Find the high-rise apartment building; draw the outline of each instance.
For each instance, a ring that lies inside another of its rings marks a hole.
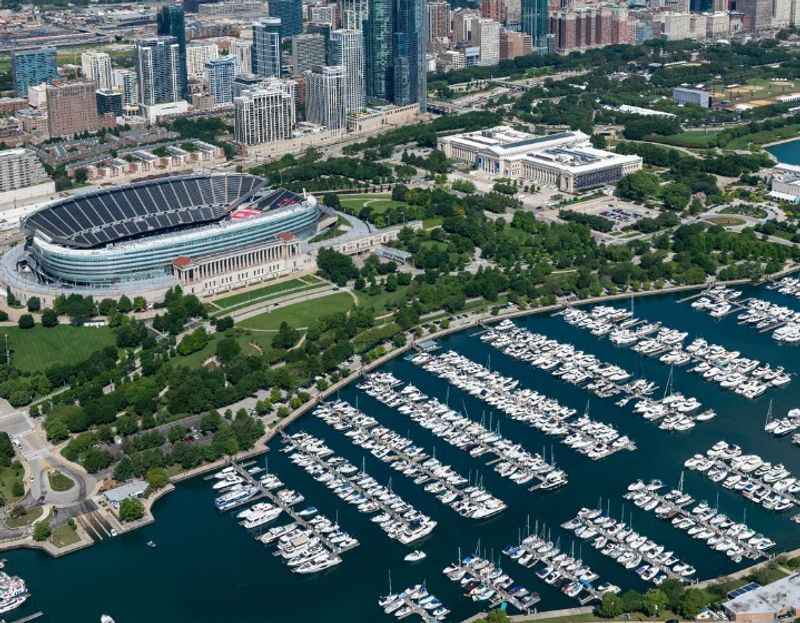
[[[365,67],[363,37],[360,31],[343,29],[331,31],[329,63],[334,66],[342,66],[346,69],[345,88],[345,107],[347,113],[358,112],[365,108],[365,90],[364,71]]]
[[[230,48],[230,53],[238,59],[237,74],[247,74],[252,73],[252,41],[241,39],[234,39]]]
[[[227,104],[233,102],[233,82],[236,75],[236,71],[238,64],[236,57],[230,55],[223,57],[211,60],[206,64],[206,69],[208,77],[209,92],[213,98],[215,105]]]
[[[631,30],[629,26],[627,10],[623,7],[590,7],[584,6],[564,10],[553,14],[550,19],[551,31],[554,37],[554,46],[557,53],[567,54],[573,51],[582,50],[616,44],[632,43]],[[671,38],[671,29],[677,28],[685,22],[686,36],[689,37],[689,14],[678,14],[664,13],[665,25],[665,35]],[[681,21],[675,21],[671,17],[681,15]]]
[[[147,106],[158,104],[178,101],[182,98],[181,87],[181,68],[185,68],[185,63],[181,59],[180,47],[175,38],[167,36],[144,39],[136,41],[137,53],[137,71],[139,79],[140,103]]]
[[[83,52],[81,55],[81,63],[83,78],[87,80],[96,82],[99,89],[110,89],[113,85],[113,72],[111,58],[109,54],[101,52]]]
[[[116,117],[123,116],[123,94],[119,91],[111,89],[98,89],[96,92],[96,106],[98,115],[103,115],[110,114]]]
[[[394,73],[392,101],[399,106],[418,102],[422,111],[427,110],[427,62],[426,58],[427,18],[425,0],[395,0],[395,29],[393,33],[393,55]]]
[[[324,35],[313,33],[307,33],[293,36],[291,40],[291,50],[294,68],[294,74],[300,74],[308,70],[317,65],[324,65],[326,62],[326,43]]]
[[[186,34],[184,14],[183,8],[175,5],[162,6],[157,16],[157,32],[158,36],[173,36],[178,46],[179,58],[178,72],[179,88],[178,92],[183,99],[187,99],[189,95],[186,60]]]
[[[12,80],[16,93],[20,97],[28,97],[28,87],[35,86],[45,82],[49,84],[58,77],[55,47],[44,47],[30,50],[11,51],[11,62]]]
[[[348,30],[355,30],[362,31],[364,27],[364,22],[368,19],[369,11],[369,7],[368,0],[341,0],[340,6],[341,8],[341,20],[342,28]]]
[[[369,15],[365,32],[366,52],[366,77],[367,94],[374,98],[389,101],[392,96],[393,71],[392,54],[394,23],[394,0],[369,0]]]
[[[243,145],[254,145],[270,143],[291,138],[296,120],[294,81],[274,79],[260,87],[244,91],[241,95],[234,99],[234,137],[236,142]]]
[[[0,151],[0,192],[6,192],[51,182],[41,162],[33,150],[20,148]]]
[[[303,29],[302,4],[302,0],[270,0],[268,4],[269,12],[269,17],[280,18],[280,34],[281,38],[287,38],[302,33]]]
[[[531,35],[533,49],[535,53],[543,54],[547,52],[547,39],[549,23],[549,7],[548,0],[521,0],[521,31]]]
[[[208,62],[219,57],[219,49],[216,43],[201,43],[190,43],[186,48],[186,69],[188,78],[196,80],[205,77],[206,67]]]
[[[365,32],[366,46],[366,89],[369,96],[403,105],[418,102],[422,111],[427,109],[426,86],[427,67],[426,52],[428,14],[424,0],[370,0],[367,28]]]
[[[267,77],[274,76],[279,77],[281,70],[281,18],[269,17],[253,25],[252,69],[254,74]]]
[[[772,27],[773,0],[737,0],[736,9],[744,15],[742,20],[744,29],[755,32],[761,31]]]
[[[475,43],[480,47],[479,65],[484,66],[493,66],[498,64],[500,60],[500,34],[501,28],[500,23],[492,19],[480,18],[473,34]]]
[[[515,32],[507,30],[503,30],[500,34],[499,49],[500,60],[508,60],[532,53],[531,37],[526,33]]]
[[[346,78],[346,69],[342,66],[318,66],[304,73],[306,119],[311,122],[319,124],[331,129],[346,129],[347,113],[345,100]]]
[[[450,32],[450,8],[448,2],[438,1],[427,3],[428,23],[428,40],[432,41],[449,36]]]
[[[49,85],[47,89],[48,128],[50,137],[68,137],[87,131],[95,131],[103,127],[111,127],[115,124],[112,116],[100,116],[97,111],[96,92],[96,83],[88,81]]]
[[[481,0],[480,5],[480,10],[481,16],[498,22],[505,23],[507,15],[505,0]]]
[[[136,72],[128,69],[118,69],[113,71],[113,88],[122,93],[122,98],[123,114],[133,114],[138,111],[139,101],[139,87],[138,76]]]

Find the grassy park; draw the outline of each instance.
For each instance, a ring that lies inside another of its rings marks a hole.
[[[390,194],[364,194],[362,195],[340,195],[339,198],[343,210],[349,213],[357,215],[365,207],[369,207],[376,213],[380,213],[392,208],[403,207],[407,203],[392,200]]]
[[[73,480],[58,470],[52,470],[48,472],[49,487],[54,491],[59,492],[67,491],[72,488],[75,484]]]
[[[346,312],[354,305],[353,297],[348,293],[340,292],[325,297],[314,299],[291,305],[247,319],[237,324],[241,328],[265,331],[277,331],[283,321],[295,328],[306,327],[317,318],[338,312]]]
[[[214,305],[225,310],[241,306],[251,302],[272,297],[292,291],[303,291],[319,285],[323,282],[317,278],[301,277],[303,278],[293,279],[275,284],[244,292],[238,293],[218,299],[213,301]]]
[[[38,325],[30,329],[22,329],[15,327],[0,327],[0,336],[8,336],[8,345],[13,363],[20,370],[33,372],[42,371],[53,365],[74,364],[83,361],[93,353],[107,346],[116,344],[113,331],[108,327],[93,328],[64,325],[48,328]],[[0,348],[5,349],[4,338],[0,338]]]
[[[15,495],[15,483],[19,483],[16,493],[19,493],[19,488],[21,485],[24,496],[24,486],[23,482],[24,474],[24,468],[20,463],[15,461],[8,467],[4,467],[0,468],[0,495],[7,503],[12,502],[23,496]]]

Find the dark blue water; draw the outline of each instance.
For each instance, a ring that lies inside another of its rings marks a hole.
[[[592,416],[612,424],[637,442],[638,451],[620,453],[595,463],[558,444],[553,445],[556,462],[569,473],[570,485],[552,493],[532,493],[498,476],[482,459],[474,459],[443,442],[398,413],[350,386],[340,396],[418,443],[465,474],[481,474],[488,489],[510,505],[506,513],[480,524],[462,518],[403,476],[396,473],[311,415],[292,426],[325,438],[334,451],[359,465],[365,456],[367,471],[383,482],[391,477],[395,491],[440,523],[422,547],[429,557],[413,566],[402,560],[408,549],[388,539],[378,527],[287,460],[285,453],[269,452],[269,466],[286,484],[303,492],[307,501],[332,518],[338,512],[341,525],[361,540],[361,546],[343,555],[344,563],[318,577],[298,578],[235,522],[234,514],[220,515],[213,509],[210,483],[198,479],[185,483],[156,505],[154,525],[55,561],[36,551],[8,552],[8,570],[25,578],[34,596],[14,616],[43,609],[54,621],[94,622],[106,611],[120,623],[163,620],[172,623],[252,622],[293,623],[299,620],[389,621],[376,604],[377,597],[386,592],[389,569],[395,590],[423,581],[453,611],[450,620],[460,620],[479,609],[440,573],[443,567],[455,559],[459,550],[474,550],[477,544],[493,558],[527,525],[547,524],[565,552],[573,547],[572,536],[558,527],[582,506],[608,505],[616,518],[623,509],[622,493],[634,478],[660,478],[671,486],[677,483],[685,459],[724,438],[800,474],[800,451],[787,438],[775,439],[762,431],[768,400],[773,399],[776,416],[800,405],[800,377],[783,389],[770,391],[755,401],[748,401],[679,368],[674,373],[675,389],[697,397],[719,415],[688,433],[669,433],[631,413],[630,407],[620,408],[484,345],[472,332],[461,332],[441,341],[442,347],[455,349],[577,409],[583,409],[589,398]],[[796,373],[800,370],[795,347],[777,345],[768,335],[737,324],[733,315],[718,322],[669,296],[637,300],[635,314],[698,335]],[[800,532],[786,514],[777,516],[687,470],[685,489],[699,500],[704,498],[738,521],[746,515],[747,523],[777,541],[776,551],[800,546]],[[664,385],[669,368],[567,325],[558,317],[534,316],[518,322],[531,329],[575,345]],[[624,511],[634,528],[674,550],[681,559],[697,567],[699,578],[713,577],[737,568],[723,555],[713,551],[651,514],[627,505]],[[451,387],[449,403],[475,417],[501,417],[501,432],[535,451],[551,450],[552,440],[522,424],[486,411],[486,405]],[[604,580],[626,587],[645,588],[636,576],[587,546],[574,548]],[[532,572],[506,559],[503,567],[522,584],[542,595],[541,609],[572,606],[578,603],[539,581]],[[394,360],[384,368],[441,400],[448,396],[446,383],[403,360]],[[746,289],[750,293],[800,309],[800,301],[765,290]],[[159,545],[154,549],[145,546],[150,538]]]
[[[790,164],[800,165],[800,139],[793,141],[779,144],[767,148],[767,151],[777,158],[779,162]]]

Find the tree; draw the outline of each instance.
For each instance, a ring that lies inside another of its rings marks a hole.
[[[34,525],[33,536],[34,540],[38,542],[46,541],[51,535],[51,530],[50,526],[49,519],[44,519],[39,521]]]
[[[640,170],[623,177],[619,182],[617,186],[617,194],[621,197],[631,199],[635,201],[643,201],[648,198],[652,198],[658,195],[659,191],[659,179],[654,175],[645,171]]]
[[[277,334],[273,338],[271,345],[275,348],[288,349],[294,346],[300,339],[300,332],[289,326],[287,322],[283,321],[280,326]]]
[[[662,591],[658,589],[650,589],[645,593],[643,601],[643,610],[650,616],[656,616],[665,609],[668,603],[667,595]]]
[[[326,193],[323,197],[323,203],[327,206],[333,209],[337,210],[341,209],[341,205],[340,200],[338,195],[334,193]]]
[[[28,299],[27,304],[27,308],[29,312],[38,312],[41,308],[41,301],[37,296],[33,296]]]
[[[690,588],[685,591],[680,599],[679,606],[679,613],[684,617],[688,619],[694,619],[700,611],[710,603],[713,599],[711,595],[702,589]]]
[[[125,499],[120,503],[118,512],[120,520],[127,522],[135,521],[141,519],[144,515],[144,507],[141,501],[136,498],[129,497]]]
[[[30,329],[35,326],[35,322],[33,316],[29,314],[24,314],[20,316],[18,321],[18,325],[20,329]]]
[[[114,480],[125,481],[134,477],[136,473],[133,463],[130,457],[126,455],[124,455],[115,467],[113,474]]]
[[[231,337],[227,337],[218,341],[216,347],[216,357],[224,364],[231,363],[241,352],[241,347],[237,340]]]
[[[598,613],[601,617],[608,618],[615,618],[620,616],[623,611],[622,601],[618,595],[606,592],[603,596],[601,603],[598,609]]]
[[[117,309],[120,313],[127,314],[133,309],[133,305],[130,299],[126,296],[122,295],[117,303]]]
[[[47,328],[51,328],[56,326],[59,324],[58,317],[54,310],[49,308],[45,308],[42,313],[41,323],[43,327]]]
[[[145,478],[149,486],[153,490],[157,490],[166,486],[169,482],[169,477],[166,470],[160,467],[151,467],[146,473]]]

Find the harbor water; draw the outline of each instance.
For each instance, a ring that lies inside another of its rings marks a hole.
[[[439,523],[427,540],[407,548],[389,539],[381,529],[291,462],[276,438],[265,457],[270,471],[306,497],[305,505],[314,505],[360,541],[360,547],[342,554],[342,564],[316,576],[293,575],[283,563],[236,522],[235,512],[223,514],[214,510],[211,483],[200,478],[181,484],[155,506],[156,524],[56,560],[35,550],[6,552],[7,570],[25,579],[33,597],[9,619],[42,609],[50,621],[95,622],[106,612],[118,622],[159,621],[174,623],[294,623],[298,620],[344,622],[392,620],[375,604],[379,596],[388,593],[389,572],[394,592],[421,582],[452,611],[447,620],[457,622],[481,609],[441,572],[461,554],[477,551],[496,562],[520,584],[541,595],[540,610],[579,605],[500,552],[529,531],[546,529],[564,552],[579,556],[605,581],[627,588],[645,589],[650,585],[559,526],[582,508],[601,506],[617,519],[623,514],[635,530],[663,545],[697,569],[697,579],[712,578],[751,563],[734,564],[726,557],[621,497],[634,479],[660,479],[669,487],[676,486],[683,470],[685,491],[776,541],[775,552],[800,547],[800,531],[787,514],[766,510],[683,466],[684,460],[723,439],[800,475],[800,450],[789,437],[776,438],[763,431],[769,400],[777,417],[800,405],[800,366],[797,347],[782,345],[753,327],[737,324],[735,313],[717,321],[670,296],[642,298],[635,302],[635,316],[689,332],[686,344],[698,336],[793,373],[792,383],[750,401],[679,367],[673,371],[673,389],[695,397],[718,414],[687,432],[666,432],[611,399],[602,399],[528,364],[509,357],[481,341],[474,328],[440,340],[440,348],[455,350],[475,361],[582,412],[587,406],[593,419],[612,424],[639,447],[594,462],[528,426],[492,411],[487,405],[404,359],[396,359],[381,368],[474,419],[500,429],[501,434],[552,460],[569,474],[569,485],[551,492],[532,492],[496,474],[485,456],[474,458],[439,439],[393,408],[387,407],[350,385],[339,396],[414,442],[506,502],[508,509],[483,523],[464,518],[311,414],[295,423],[288,432],[303,430],[323,439],[330,448],[383,483]],[[518,325],[575,346],[660,385],[655,397],[663,395],[670,367],[567,324],[560,316],[535,315],[516,321]],[[755,296],[800,310],[800,300],[761,288],[745,287],[743,297]],[[413,564],[402,560],[411,549],[424,549],[428,558]],[[283,517],[270,525],[287,523]]]
[[[779,162],[795,165],[800,165],[800,139],[774,145],[767,148],[767,151],[773,155]]]

